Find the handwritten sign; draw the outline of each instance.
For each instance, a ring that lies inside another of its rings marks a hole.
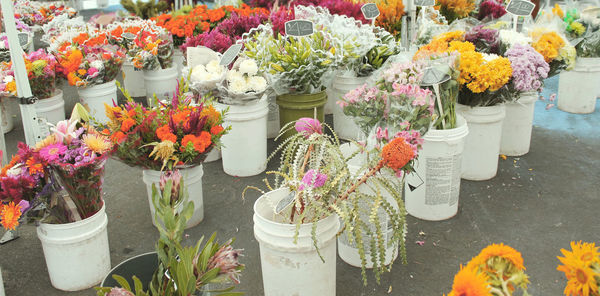
[[[285,31],[286,35],[299,37],[312,35],[314,32],[314,26],[312,22],[307,20],[292,20],[285,23]]]
[[[535,4],[531,2],[524,0],[511,0],[507,6],[506,11],[514,15],[519,16],[527,16],[531,15],[531,14],[535,8]]]
[[[416,6],[434,6],[435,4],[435,0],[414,0],[415,7]]]
[[[239,54],[242,48],[242,44],[235,44],[230,47],[227,50],[223,55],[220,62],[220,65],[225,66],[227,66],[232,63]]]
[[[374,3],[365,3],[361,8],[361,10],[363,14],[366,19],[373,19],[377,18],[380,14],[380,12],[376,4]]]
[[[26,46],[29,42],[29,34],[27,33],[18,33],[17,35],[19,42],[20,46],[22,47]]]
[[[426,69],[425,69],[423,78],[421,82],[421,86],[430,86],[443,83],[451,79],[450,75],[435,68],[428,68]]]
[[[280,213],[286,208],[294,202],[296,193],[294,192],[292,192],[279,201],[276,207],[275,213],[279,214]]]

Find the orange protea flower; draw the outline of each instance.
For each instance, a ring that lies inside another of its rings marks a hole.
[[[177,142],[177,136],[171,132],[171,131],[168,125],[163,125],[156,130],[156,134],[158,138],[162,141],[166,141],[167,140],[172,142],[175,143]]]
[[[26,165],[29,170],[29,173],[32,174],[43,173],[44,169],[43,165],[34,158],[32,157],[31,157],[26,161]]]
[[[488,283],[488,279],[485,274],[479,273],[475,270],[469,268],[465,268],[461,265],[460,271],[455,275],[452,290],[448,296],[492,296],[490,291],[491,289]]]
[[[136,121],[130,118],[125,118],[127,119],[124,119],[121,126],[121,130],[122,132],[126,132],[130,130],[132,126],[134,126],[136,123]]]
[[[383,147],[381,154],[384,164],[394,170],[397,171],[401,169],[411,160],[416,156],[411,146],[407,143],[405,139],[400,137],[397,137]]]
[[[0,205],[0,224],[6,229],[13,230],[19,225],[18,220],[21,216],[22,212],[21,213],[21,208],[19,205],[15,205],[13,201],[6,205]]]
[[[566,288],[565,286],[564,294],[568,296],[581,296],[598,295],[598,284],[595,278],[596,277],[600,276],[600,274],[596,273],[590,266],[589,264],[572,256],[567,256],[565,257],[556,257],[565,265],[559,265],[557,268],[558,271],[563,271],[568,280]]]
[[[494,257],[500,257],[508,261],[514,265],[517,269],[521,270],[525,270],[522,256],[520,252],[509,246],[499,243],[501,244],[493,244],[488,246],[481,251],[479,255],[478,255],[469,262],[467,266],[469,268],[477,268],[483,265],[487,265],[488,260]]]

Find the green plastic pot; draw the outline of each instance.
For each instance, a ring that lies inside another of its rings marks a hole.
[[[316,117],[319,121],[324,122],[324,106],[327,101],[327,95],[324,89],[323,91],[312,94],[288,94],[277,96],[276,101],[279,107],[279,113],[280,127],[284,127],[288,123],[293,122],[304,117],[314,118],[316,108]],[[288,131],[283,135],[282,140],[286,139],[295,133],[295,131]]]

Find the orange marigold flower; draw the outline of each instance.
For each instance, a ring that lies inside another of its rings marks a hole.
[[[384,164],[394,170],[397,171],[403,168],[408,162],[414,158],[414,152],[411,146],[401,137],[397,137],[383,147],[381,154]]]
[[[455,275],[452,290],[448,296],[492,296],[490,291],[491,289],[487,282],[489,280],[484,273],[479,273],[475,270],[469,268],[465,268],[461,265],[460,271]]]
[[[479,255],[474,258],[468,263],[467,267],[472,268],[476,268],[482,265],[486,265],[489,259],[495,257],[500,257],[508,261],[513,264],[516,268],[521,270],[525,270],[521,253],[509,246],[499,243],[501,244],[493,244],[488,246],[481,251]]]
[[[184,124],[186,120],[189,116],[191,112],[190,110],[182,110],[172,115],[172,118],[176,125]]]
[[[122,143],[127,137],[123,132],[119,131],[118,131],[110,137],[111,141],[118,144]]]
[[[166,141],[167,140],[172,142],[175,143],[177,142],[177,136],[171,132],[171,131],[168,125],[163,125],[156,130],[156,134],[158,138],[162,141]]]
[[[224,129],[221,125],[215,125],[217,126],[213,126],[210,130],[210,132],[212,135],[216,135],[221,133]]]
[[[21,216],[22,213],[19,205],[15,205],[14,202],[11,202],[7,205],[0,205],[0,223],[5,229],[14,230],[19,224],[18,220]]]
[[[126,132],[130,130],[132,126],[134,126],[136,123],[136,121],[130,118],[125,118],[127,119],[123,120],[121,127],[121,130],[122,132]]]

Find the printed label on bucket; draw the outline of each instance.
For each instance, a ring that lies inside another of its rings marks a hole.
[[[426,185],[425,204],[434,206],[437,205],[455,205],[458,201],[459,193],[461,161],[461,155],[454,155],[450,157],[427,158],[426,173]]]

